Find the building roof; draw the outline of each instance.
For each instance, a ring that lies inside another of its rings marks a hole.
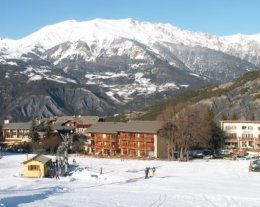
[[[98,122],[90,127],[90,128],[85,131],[88,133],[109,133],[128,132],[147,133],[157,133],[160,128],[161,127],[160,122],[154,121],[131,121],[126,123],[120,122]]]
[[[27,129],[29,130],[31,128],[32,122],[18,122],[16,123],[11,123],[5,124],[3,125],[3,129]]]
[[[25,164],[29,162],[34,160],[37,161],[38,161],[44,164],[51,160],[51,158],[49,158],[43,155],[37,155],[32,158],[22,163]]]
[[[59,123],[65,123],[69,121],[72,121],[78,123],[78,124],[91,125],[99,121],[100,119],[100,117],[96,116],[60,116],[62,117],[57,117],[56,122]]]
[[[130,121],[126,123],[119,131],[124,132],[130,132],[147,133],[153,133],[153,134],[157,133],[161,126],[160,122],[156,121]]]
[[[68,126],[62,125],[59,123],[53,123],[55,124],[51,125],[52,130],[57,131],[67,131],[68,132],[76,130],[74,129],[76,128],[72,126]]]
[[[114,133],[114,134],[118,132],[126,123],[120,122],[98,122],[94,124],[91,127],[86,130],[87,133]]]
[[[95,116],[77,116],[79,117],[75,117],[75,121],[80,124],[91,125],[98,122],[100,118],[101,117]]]

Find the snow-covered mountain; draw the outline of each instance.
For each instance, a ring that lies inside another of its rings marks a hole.
[[[104,106],[110,107],[113,105],[122,110],[127,108],[132,109],[145,105],[152,100],[161,99],[173,95],[179,91],[202,86],[209,83],[223,83],[234,79],[247,71],[260,69],[260,34],[248,36],[239,34],[232,36],[220,37],[203,33],[182,30],[169,24],[154,23],[137,21],[132,19],[114,20],[96,19],[91,21],[79,22],[71,20],[44,27],[38,31],[20,40],[0,39],[0,71],[5,82],[15,77],[15,80],[21,80],[27,84],[34,82],[47,81],[65,84],[72,84],[74,88],[84,88],[95,97],[102,101],[103,108],[98,105],[98,111],[109,112]],[[96,112],[95,105],[84,105],[80,107],[87,107],[89,111]],[[58,104],[56,95],[54,100],[48,101]],[[52,91],[46,88],[51,97]],[[112,109],[113,113],[118,111]],[[83,109],[79,111],[84,113]]]
[[[147,22],[142,22],[131,19],[115,20],[96,19],[91,21],[81,22],[71,20],[45,27],[34,33],[22,39],[18,40],[2,39],[0,42],[1,53],[6,57],[20,57],[24,54],[35,51],[40,51],[42,52],[66,42],[70,42],[74,43],[80,41],[85,42],[89,45],[96,45],[100,47],[95,48],[96,55],[101,52],[102,49],[109,49],[114,42],[119,39],[124,39],[133,40],[143,44],[153,51],[158,53],[157,49],[153,46],[157,43],[164,44],[179,44],[192,47],[196,46],[209,48],[215,50],[227,53],[251,61],[256,64],[260,64],[260,57],[259,53],[260,49],[260,34],[254,35],[244,35],[240,34],[220,37],[204,33],[193,32],[180,29],[169,24],[163,24],[159,23],[155,24]],[[79,52],[76,50],[72,50],[64,56]],[[129,45],[126,43],[122,49],[122,50],[127,49]]]

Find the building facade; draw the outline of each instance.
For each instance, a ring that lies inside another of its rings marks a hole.
[[[160,128],[160,124],[155,121],[132,121],[127,123],[117,122],[103,122],[97,123],[90,127],[87,131],[86,135],[89,143],[87,147],[90,154],[119,156],[136,158],[139,157],[162,158],[166,158],[167,154],[167,147],[165,141],[158,137],[158,132]]]
[[[225,142],[225,146],[228,148],[246,149],[249,150],[260,150],[260,121],[221,121],[221,128],[225,133],[226,137]]]
[[[10,121],[5,121],[5,122],[2,129],[3,137],[3,143],[7,144],[8,145],[21,144],[25,142],[29,142],[30,141],[29,137],[29,133],[31,125],[31,122],[10,123],[8,122]]]
[[[157,151],[158,146],[157,142],[158,136],[157,134],[160,128],[160,126],[159,122],[153,121],[131,121],[127,123],[126,123],[123,128],[120,129],[119,134],[120,132],[119,143],[120,153],[122,156],[139,157],[158,157],[158,155]]]
[[[88,141],[87,147],[88,148],[86,149],[89,154],[102,155],[115,156],[120,152],[118,142],[119,138],[119,134],[118,132],[120,129],[124,124],[125,123],[113,122],[99,122],[91,126],[87,131],[86,129],[85,136],[86,136]]]
[[[36,129],[41,138],[43,138],[45,133],[44,134],[47,124],[51,127],[52,131],[56,132],[60,130],[72,131],[75,133],[82,134],[84,130],[88,129],[91,126],[95,123],[104,120],[97,116],[62,116],[60,117],[54,117],[38,119],[35,119],[34,122]],[[29,138],[29,133],[32,126],[32,121],[28,122],[22,122],[10,123],[9,120],[5,120],[4,124],[2,128],[2,134],[3,138],[0,142],[4,144],[11,145],[16,145],[31,141]]]

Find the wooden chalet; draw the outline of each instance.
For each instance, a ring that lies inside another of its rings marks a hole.
[[[72,127],[75,129],[75,133],[82,133],[91,126],[95,123],[96,123],[103,120],[101,118],[97,116],[60,116],[62,117],[57,117],[56,120],[52,120],[52,123],[56,125],[56,126],[60,125],[61,126]]]

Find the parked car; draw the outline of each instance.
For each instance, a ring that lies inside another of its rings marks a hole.
[[[208,159],[213,157],[213,153],[211,149],[203,148],[195,148],[190,151],[190,156],[194,157],[192,158],[201,159]]]
[[[235,158],[235,157],[231,151],[229,150],[222,150],[221,153],[222,159],[229,160],[234,160]]]
[[[260,172],[260,159],[256,159],[256,160],[251,161],[249,167],[249,171]]]

